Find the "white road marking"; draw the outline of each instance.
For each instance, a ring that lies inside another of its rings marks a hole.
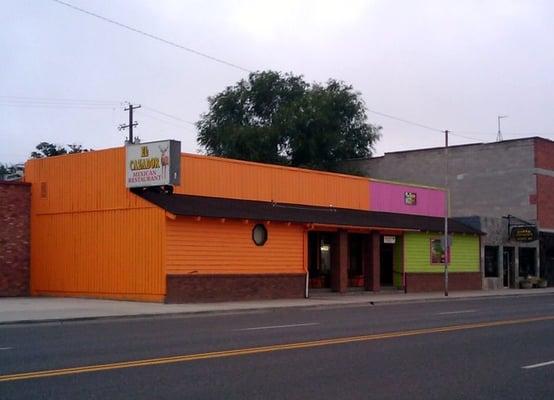
[[[459,310],[457,311],[443,312],[436,314],[439,315],[449,315],[456,314],[469,313],[473,313],[478,311],[476,310]]]
[[[234,330],[236,331],[249,331],[260,330],[271,329],[288,328],[295,327],[310,326],[319,325],[319,323],[302,323],[298,324],[281,325],[271,326],[266,326],[249,328],[239,329]]]
[[[5,350],[10,350],[13,348],[11,347],[0,347],[0,351]]]
[[[550,365],[554,365],[554,361],[548,361],[546,362],[530,365],[520,367],[523,369],[532,369],[546,366]]]

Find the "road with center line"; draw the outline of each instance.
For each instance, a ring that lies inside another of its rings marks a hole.
[[[487,299],[455,300],[388,305],[365,305],[318,308],[293,308],[270,311],[89,321],[57,323],[0,325],[0,399],[106,399],[141,399],[164,398],[187,399],[369,399],[552,399],[554,393],[554,295]]]

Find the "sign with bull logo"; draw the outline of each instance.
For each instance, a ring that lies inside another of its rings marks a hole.
[[[180,141],[170,140],[132,144],[126,145],[126,187],[131,188],[173,185],[178,186],[180,183],[180,162],[181,156],[180,151]]]

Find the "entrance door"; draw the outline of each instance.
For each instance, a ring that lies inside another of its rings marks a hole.
[[[393,244],[387,244],[381,243],[380,262],[380,280],[381,286],[393,286]]]
[[[360,234],[349,234],[348,237],[348,286],[353,287],[364,287],[363,266],[363,254],[362,245],[364,236]]]
[[[529,275],[531,276],[535,276],[536,254],[536,248],[519,247],[519,277],[525,277]]]
[[[333,238],[332,234],[323,232],[309,232],[308,237],[308,260],[310,283],[310,288],[329,288],[331,283],[330,274],[331,276],[332,250],[333,252],[332,246]]]
[[[515,252],[513,247],[504,247],[503,252],[503,287],[512,287],[514,286],[513,282],[515,277],[515,263],[514,256]]]

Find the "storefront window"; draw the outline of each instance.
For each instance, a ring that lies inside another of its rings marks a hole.
[[[536,248],[519,247],[519,277],[535,276],[536,254]]]
[[[430,240],[430,254],[431,264],[443,264],[445,261],[445,253],[442,244],[442,239],[440,238],[434,238]],[[448,262],[450,262],[450,256],[448,256]]]
[[[485,246],[485,266],[484,264],[485,272],[485,277],[498,277],[498,270],[499,272],[498,263],[498,246]]]

